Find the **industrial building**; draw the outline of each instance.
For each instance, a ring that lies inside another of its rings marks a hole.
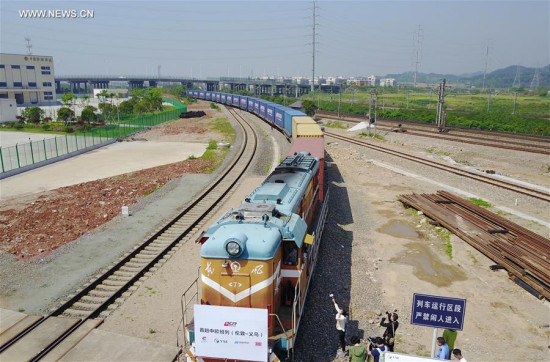
[[[56,100],[54,74],[53,57],[49,56],[35,55],[25,55],[0,53],[0,98],[5,99],[15,99],[17,106],[26,105],[36,105],[52,103]]]

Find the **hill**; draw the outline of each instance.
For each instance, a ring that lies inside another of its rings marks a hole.
[[[521,88],[530,88],[534,76],[537,68],[532,68],[514,65],[501,69],[496,70],[486,74],[485,81],[485,86],[491,88],[512,88],[516,75],[519,70],[519,83]],[[429,73],[417,73],[417,83],[439,83],[441,79],[445,78],[449,82],[460,86],[481,88],[483,85],[483,72],[460,75]],[[550,88],[550,65],[539,68],[539,88]],[[414,72],[407,72],[398,74],[389,74],[384,77],[395,78],[398,83],[412,82],[414,78]]]

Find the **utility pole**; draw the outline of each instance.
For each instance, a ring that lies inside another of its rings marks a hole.
[[[25,37],[25,41],[27,42],[26,48],[27,46],[27,55],[32,55],[32,46],[30,37],[26,36],[28,37]]]
[[[439,131],[442,132],[445,128],[445,114],[444,107],[445,87],[446,79],[443,79],[442,83],[440,83],[439,91],[438,95],[437,116],[436,121]]]
[[[514,99],[514,103],[513,110],[512,114],[515,115],[517,103],[517,96],[518,92],[516,92],[518,91],[514,92],[515,96]]]
[[[418,28],[415,34],[416,42],[415,41],[416,51],[415,71],[414,74],[414,88],[416,88],[417,80],[417,75],[419,66],[421,61],[422,53],[422,52],[423,30],[419,24]]]
[[[491,95],[491,91],[489,88],[488,95],[488,101],[487,108],[486,112],[488,113],[490,110]]]
[[[338,118],[340,118],[341,105],[342,97],[342,93],[341,86],[340,84],[339,91],[339,96],[338,113]]]

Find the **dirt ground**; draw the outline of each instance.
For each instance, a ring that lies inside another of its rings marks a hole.
[[[107,178],[59,188],[54,190],[21,197],[5,199],[0,209],[0,231],[2,235],[0,242],[0,253],[9,253],[15,255],[20,259],[25,259],[43,256],[83,235],[88,231],[108,222],[120,213],[120,205],[134,206],[140,198],[153,192],[168,182],[185,174],[207,172],[214,164],[215,160],[192,159]],[[161,125],[127,140],[170,142],[195,142],[206,143],[211,140],[222,140],[222,135],[210,129],[207,122],[212,118],[208,115],[199,119],[183,119]]]
[[[334,311],[327,294],[332,293],[351,312],[347,338],[355,334],[363,338],[380,335],[384,330],[378,326],[380,316],[387,310],[398,311],[400,326],[397,332],[396,352],[429,356],[433,329],[409,324],[413,292],[467,299],[466,316],[464,330],[459,332],[455,347],[460,348],[468,361],[535,361],[550,360],[550,307],[548,301],[539,301],[508,279],[504,271],[490,271],[491,261],[457,237],[449,236],[453,251],[448,256],[443,230],[431,225],[425,217],[412,210],[405,209],[396,199],[399,194],[417,192],[436,192],[444,183],[471,192],[477,192],[484,198],[524,213],[548,220],[548,206],[520,201],[518,206],[508,195],[500,198],[489,189],[485,190],[417,168],[413,171],[435,181],[430,183],[378,166],[373,160],[389,164],[393,162],[363,149],[327,139],[327,160],[331,162],[329,181],[331,192],[330,209],[320,251],[318,264],[311,285],[296,347],[296,361],[345,361],[336,354],[338,343],[334,323]],[[185,244],[153,275],[138,287],[134,293],[106,319],[101,329],[174,345],[182,342],[181,323],[181,295],[197,276],[200,248],[194,244]],[[526,154],[447,143],[440,144],[424,138],[412,139],[393,135],[382,142],[408,151],[480,168],[496,169],[505,175],[548,186],[547,160]],[[239,204],[265,177],[259,171],[250,173],[217,214]],[[288,149],[288,143],[260,123],[264,147],[277,140],[276,160]],[[167,127],[163,132],[155,130],[146,137],[185,137],[196,139],[201,136],[199,129],[187,136]],[[537,233],[548,235],[547,228],[512,214],[506,216]],[[15,210],[28,208],[29,213],[20,217],[27,218],[33,210],[29,203],[42,204],[38,199],[26,201]],[[210,111],[204,102],[188,108]],[[205,135],[203,142],[209,140],[212,135]],[[265,155],[263,162],[273,162]],[[96,189],[91,195],[96,195],[101,189]],[[217,215],[205,224],[214,222]],[[267,169],[260,165],[256,170]],[[397,163],[394,167],[406,167]]]

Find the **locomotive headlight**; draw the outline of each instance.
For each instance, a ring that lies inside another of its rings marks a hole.
[[[241,252],[241,247],[238,243],[234,241],[231,241],[226,244],[226,250],[228,254],[232,256],[236,256],[240,254]]]

